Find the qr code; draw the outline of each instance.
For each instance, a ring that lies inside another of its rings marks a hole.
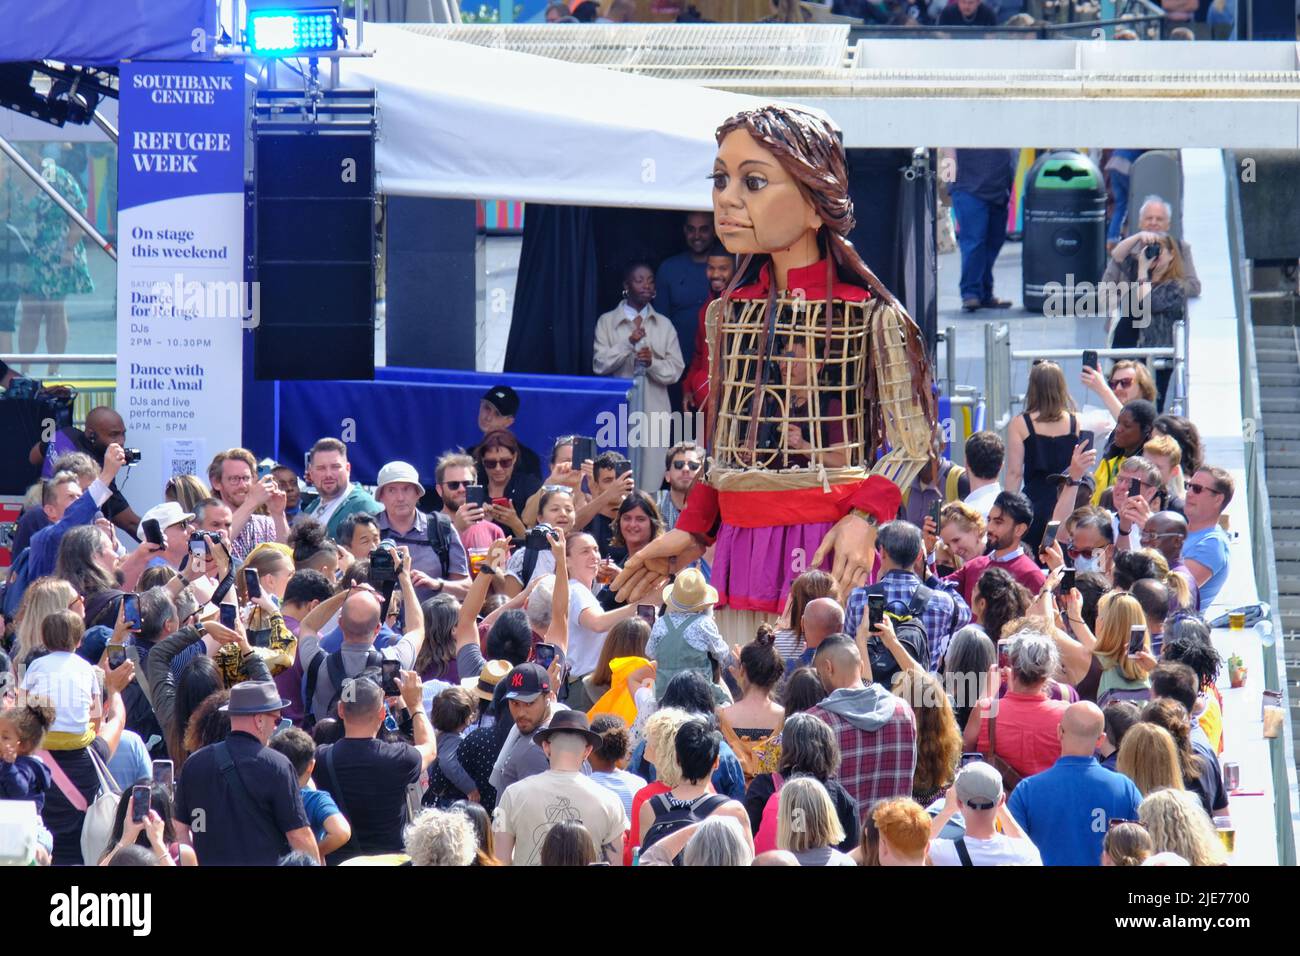
[[[196,461],[193,459],[172,459],[172,466],[171,477],[196,474]]]

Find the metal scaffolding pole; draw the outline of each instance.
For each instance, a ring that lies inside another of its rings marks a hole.
[[[81,213],[66,200],[4,137],[0,135],[0,150],[40,189],[57,205],[63,210],[68,217],[108,255],[115,261],[117,260],[116,250]]]

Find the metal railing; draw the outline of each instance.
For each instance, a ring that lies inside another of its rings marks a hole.
[[[1148,40],[1159,40],[1163,35],[1164,11],[1149,0],[1126,0],[1117,7],[1116,17],[1050,21],[1041,20],[1032,26],[1009,26],[1005,24],[993,27],[975,26],[898,26],[870,23],[854,23],[850,29],[850,43],[860,39],[905,38],[920,39],[1092,39],[1102,36],[1109,37],[1116,28],[1129,28]]]
[[[1284,734],[1269,741],[1278,864],[1292,866],[1296,864],[1296,770],[1292,758],[1294,747],[1284,653],[1284,634],[1279,606],[1274,540],[1266,477],[1266,450],[1263,429],[1257,428],[1245,440],[1246,491],[1256,587],[1260,599],[1268,601],[1275,642],[1272,647],[1261,647],[1265,689],[1281,692]],[[1261,410],[1258,364],[1254,338],[1252,305],[1249,294],[1249,262],[1246,258],[1240,200],[1237,192],[1238,166],[1234,151],[1224,150],[1228,236],[1238,320],[1242,419],[1258,421]]]
[[[1022,403],[1025,396],[1013,393],[1011,375],[1014,362],[1031,362],[1042,359],[1082,360],[1083,348],[1011,350],[1009,326],[988,323],[985,327],[986,428],[996,431],[1005,438],[1015,405]],[[1139,359],[1152,368],[1170,368],[1172,373],[1164,411],[1170,414],[1187,415],[1189,403],[1187,396],[1187,321],[1179,320],[1174,327],[1174,346],[1094,349],[1099,359]]]

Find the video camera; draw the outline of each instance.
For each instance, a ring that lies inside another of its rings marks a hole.
[[[370,552],[368,558],[369,562],[368,583],[377,590],[382,591],[386,584],[395,584],[398,580],[400,570],[401,560],[396,543],[389,539],[384,539],[379,546]]]

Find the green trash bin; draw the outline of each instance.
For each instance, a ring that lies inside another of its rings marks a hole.
[[[1025,309],[1043,314],[1048,295],[1055,292],[1049,285],[1060,284],[1063,302],[1055,304],[1054,314],[1073,314],[1073,297],[1067,290],[1099,282],[1105,267],[1106,191],[1102,173],[1087,156],[1075,151],[1055,151],[1039,158],[1027,174],[1023,207],[1022,259],[1022,292]]]

